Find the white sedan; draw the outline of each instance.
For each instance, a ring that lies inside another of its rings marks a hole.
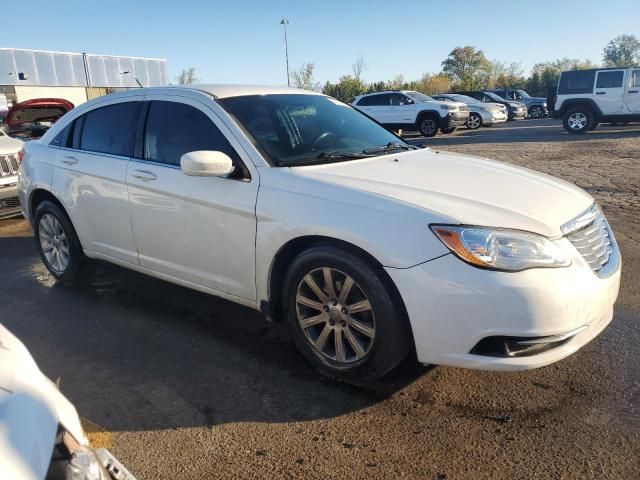
[[[273,87],[225,86],[183,86],[134,90],[95,99],[76,108],[54,125],[40,141],[27,143],[21,155],[19,190],[25,217],[31,222],[43,263],[61,281],[76,281],[87,258],[104,260],[260,310],[269,317],[288,321],[294,340],[306,358],[325,374],[358,381],[382,377],[414,350],[420,363],[496,370],[519,370],[543,366],[570,355],[600,333],[611,320],[620,282],[620,254],[607,221],[591,196],[568,182],[492,160],[413,147],[351,107],[324,95],[307,91]]]

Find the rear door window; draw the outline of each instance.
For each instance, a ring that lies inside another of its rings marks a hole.
[[[141,102],[124,102],[110,105],[93,110],[84,115],[84,125],[82,129],[79,147],[82,150],[121,156],[131,157],[133,153],[135,133]]]
[[[559,83],[558,94],[588,94],[593,92],[595,77],[595,70],[577,70],[575,71],[571,71],[563,72]]]
[[[640,87],[640,70],[635,70],[632,72],[631,83],[630,87]]]
[[[596,84],[596,88],[600,88],[604,89],[611,88],[622,88],[623,84],[624,76],[624,70],[617,70],[615,71],[602,71],[598,72],[597,80]]]

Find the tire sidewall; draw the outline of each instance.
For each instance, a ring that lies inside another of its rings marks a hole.
[[[590,109],[583,107],[577,107],[573,108],[566,112],[563,118],[563,125],[566,131],[571,134],[580,134],[585,133],[590,130],[593,124],[594,119],[593,114]],[[580,129],[572,129],[569,125],[569,120],[572,115],[578,113],[584,114],[586,118],[586,122],[584,127]]]
[[[302,253],[293,260],[285,277],[282,299],[283,311],[292,333],[294,341],[301,352],[313,365],[325,375],[350,380],[365,380],[382,376],[402,361],[409,351],[410,339],[406,321],[402,311],[375,269],[357,256],[334,247],[316,246]],[[351,276],[364,292],[371,304],[374,312],[376,333],[370,350],[364,359],[345,365],[341,365],[325,357],[311,346],[298,322],[296,307],[296,297],[298,285],[309,271],[323,267],[333,268]]]
[[[418,121],[418,129],[422,135],[428,138],[433,137],[437,134],[439,128],[438,125],[438,121],[431,115],[421,117]],[[424,123],[428,121],[433,122],[433,130],[429,131],[424,128]]]
[[[35,211],[33,228],[36,245],[42,261],[48,270],[55,278],[64,282],[71,282],[77,279],[82,268],[85,258],[82,249],[76,233],[66,213],[57,205],[53,202],[47,200],[39,203]],[[67,239],[69,246],[69,262],[66,269],[62,272],[57,272],[50,266],[45,257],[39,237],[40,235],[40,220],[46,213],[55,217],[61,225]]]

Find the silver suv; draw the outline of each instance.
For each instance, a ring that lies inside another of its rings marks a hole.
[[[19,163],[18,157],[23,145],[23,141],[9,137],[5,131],[6,127],[0,126],[0,219],[7,218],[21,214],[21,208],[17,192],[18,170]]]

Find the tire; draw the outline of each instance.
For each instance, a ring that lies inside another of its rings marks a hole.
[[[285,277],[282,298],[283,312],[291,329],[293,338],[301,353],[324,375],[356,383],[366,383],[380,378],[397,366],[406,356],[411,349],[412,337],[401,303],[383,278],[383,273],[358,256],[348,251],[331,246],[315,246],[299,254],[292,262]],[[327,270],[333,290],[327,287]],[[341,298],[348,282],[352,283],[346,290],[346,298]],[[357,306],[356,311],[349,311]]]
[[[421,134],[425,137],[434,137],[438,133],[439,127],[439,122],[438,118],[433,115],[424,115],[419,118],[417,123],[417,127]]]
[[[563,125],[566,131],[572,134],[581,134],[590,130],[594,122],[594,117],[592,112],[588,107],[578,106],[567,111],[563,116]]]
[[[482,118],[478,113],[472,112],[474,113],[470,113],[469,117],[466,123],[465,124],[468,129],[473,130],[477,129],[483,126],[483,123]]]
[[[450,134],[456,131],[457,129],[457,127],[449,127],[451,128],[441,129],[441,132],[444,134]]]
[[[76,233],[67,215],[56,203],[46,200],[37,205],[34,217],[34,234],[38,251],[43,262],[51,274],[57,279],[65,283],[72,283],[79,279],[86,261],[82,248]]]
[[[535,105],[533,106],[532,106],[528,113],[529,113],[529,117],[534,119],[543,118],[544,116],[544,111],[541,105]]]

